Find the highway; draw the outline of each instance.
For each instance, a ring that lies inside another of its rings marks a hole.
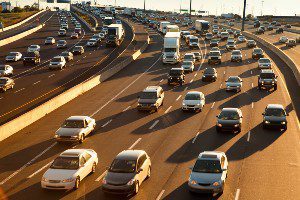
[[[67,63],[67,68],[61,71],[57,70],[53,71],[48,69],[49,61],[55,56],[66,50],[70,50],[76,45],[80,45],[85,46],[88,39],[92,37],[93,34],[85,29],[84,34],[77,40],[70,39],[70,35],[74,28],[73,24],[69,23],[70,27],[67,34],[67,37],[57,37],[57,32],[59,29],[59,23],[58,16],[53,13],[46,14],[53,16],[46,24],[44,28],[25,38],[0,48],[0,59],[2,63],[4,63],[5,57],[10,51],[18,51],[22,53],[26,52],[28,46],[32,44],[37,44],[41,46],[41,64],[34,66],[23,66],[22,60],[16,63],[10,63],[14,68],[14,76],[12,77],[16,83],[15,88],[4,93],[0,94],[0,102],[5,106],[0,108],[0,120],[1,124],[22,114],[51,98],[55,96],[95,74],[118,56],[120,52],[124,51],[130,42],[133,36],[133,34],[129,26],[125,24],[124,26],[126,33],[123,43],[118,48],[106,48],[103,41],[100,46],[94,48],[85,47],[85,53],[80,56],[74,56],[74,61]],[[57,49],[55,45],[44,45],[44,41],[48,36],[52,36],[56,38],[56,42],[60,39],[66,39],[68,44],[67,49]]]
[[[40,120],[5,140],[0,143],[0,163],[1,167],[0,176],[0,182],[10,199],[120,199],[120,197],[106,197],[101,190],[101,180],[107,168],[118,153],[125,149],[143,149],[150,155],[152,163],[151,178],[143,183],[138,194],[130,199],[236,199],[298,199],[300,174],[299,168],[300,162],[299,134],[300,129],[296,111],[299,112],[299,102],[294,102],[291,98],[300,100],[299,87],[290,87],[296,83],[291,77],[285,83],[286,75],[291,72],[287,68],[282,69],[283,63],[273,52],[266,51],[274,63],[275,72],[279,77],[278,90],[274,92],[262,91],[257,90],[257,76],[259,72],[256,61],[251,58],[251,49],[246,48],[244,44],[238,44],[238,48],[242,50],[244,58],[242,63],[230,63],[230,52],[224,52],[221,65],[216,66],[218,73],[218,81],[211,83],[205,83],[201,81],[201,75],[204,68],[208,66],[206,56],[211,48],[201,39],[201,53],[204,59],[197,63],[195,72],[186,75],[186,83],[182,86],[175,87],[167,85],[167,74],[171,66],[163,65],[161,60],[162,36],[154,31],[148,30],[152,41],[145,52],[135,61],[112,78],[46,116]],[[61,152],[71,147],[93,149],[98,153],[99,163],[94,174],[87,177],[76,191],[45,191],[41,189],[40,184],[41,177],[53,159]],[[225,152],[229,160],[228,176],[223,196],[198,195],[194,196],[189,193],[187,187],[187,180],[190,172],[189,166],[193,165],[199,153],[208,150],[216,150]],[[95,132],[85,140],[83,144],[69,145],[56,144],[53,138],[54,133],[65,119],[73,115],[87,115],[96,119],[97,126]],[[136,110],[137,102],[137,97],[143,89],[150,85],[161,85],[165,92],[165,101],[163,107],[156,113],[141,113]],[[216,117],[223,107],[240,107],[243,113],[242,132],[238,134],[224,133],[217,133],[215,129]],[[266,130],[262,129],[262,113],[267,104],[279,103],[283,105],[289,114],[288,121],[288,127],[287,131]],[[182,99],[187,92],[193,90],[202,91],[206,97],[206,105],[201,113],[183,113],[181,109]],[[243,80],[243,87],[241,93],[227,93],[224,88],[226,79],[233,75],[239,75]],[[183,48],[183,53],[190,51],[182,40]],[[225,41],[220,46],[224,50]]]
[[[6,38],[11,37],[18,34],[28,30],[42,23],[44,23],[52,16],[48,14],[52,12],[49,11],[46,11],[39,14],[33,18],[29,20],[23,24],[21,25],[6,31],[2,32],[1,32],[0,36],[0,40],[2,40]]]

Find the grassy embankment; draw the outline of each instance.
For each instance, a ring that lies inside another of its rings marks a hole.
[[[76,14],[82,18],[84,20],[90,25],[93,27],[94,25],[93,20],[87,15],[83,14],[79,12],[76,12]]]
[[[4,26],[4,27],[8,27],[9,26],[17,23],[35,14],[36,13],[38,12],[36,11],[31,11],[27,12],[13,13],[0,13],[0,22],[3,22]]]

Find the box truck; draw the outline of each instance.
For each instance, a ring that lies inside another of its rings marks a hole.
[[[159,28],[159,32],[164,33],[162,34],[166,34],[167,30],[167,25],[170,25],[170,22],[166,21],[161,21],[160,24]]]
[[[202,20],[196,20],[195,23],[195,28],[196,32],[201,34],[202,35],[208,32],[208,31],[210,27],[210,23],[208,21]]]
[[[113,17],[105,17],[103,21],[103,27],[107,27],[112,24],[113,24]]]
[[[179,62],[180,62],[180,32],[167,32],[164,38],[163,58],[163,63],[166,64],[175,64]]]
[[[124,30],[122,24],[112,24],[108,26],[108,31],[106,41],[106,46],[119,46],[123,40],[124,38]]]
[[[178,26],[176,25],[167,25],[167,31],[165,32],[180,32],[180,30]]]

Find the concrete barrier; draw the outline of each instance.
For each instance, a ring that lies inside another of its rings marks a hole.
[[[4,28],[2,32],[2,29],[0,29],[0,33],[6,31],[17,27],[25,23],[38,15],[46,11],[47,10],[42,10],[33,15],[29,17],[18,23]]]
[[[44,24],[42,24],[36,27],[21,33],[11,37],[1,40],[0,41],[0,47],[11,43],[15,41],[25,37],[39,30],[44,27]]]
[[[124,68],[133,61],[138,58],[141,54],[147,47],[150,41],[149,36],[148,37],[147,42],[138,50],[131,56],[126,59],[120,63],[114,66],[110,69],[98,75],[96,75],[85,81],[71,88],[59,95],[46,102],[41,105],[22,115],[0,126],[0,141],[4,140],[14,134],[33,123],[60,107],[72,100],[88,91],[114,75]]]
[[[271,43],[262,38],[259,37],[247,31],[242,31],[243,35],[256,41],[261,44],[267,48],[271,51],[275,53],[292,71],[295,77],[298,84],[299,87],[300,85],[300,73],[299,68],[295,62],[287,55],[280,49]],[[222,26],[233,29],[234,30],[241,30],[236,28],[235,28],[227,26],[228,25],[220,25]]]
[[[82,23],[86,25],[91,32],[95,32],[97,27],[98,27],[98,23],[96,18],[89,13],[86,12],[73,6],[71,6],[72,9],[76,11],[81,12],[81,13],[89,15],[95,22],[95,27],[93,27],[83,19],[74,12],[73,13]]]

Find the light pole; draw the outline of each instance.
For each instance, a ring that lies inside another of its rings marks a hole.
[[[243,14],[242,27],[242,29],[240,30],[244,31],[245,19],[246,15],[245,17],[246,13],[246,0],[244,0]]]
[[[190,18],[192,15],[192,0],[190,0]]]
[[[261,16],[263,16],[263,5],[264,1],[262,0],[261,4],[262,2],[261,12]]]
[[[144,0],[144,13],[146,9],[146,0]]]
[[[181,12],[182,0],[180,0],[180,8],[179,12],[181,15]]]

